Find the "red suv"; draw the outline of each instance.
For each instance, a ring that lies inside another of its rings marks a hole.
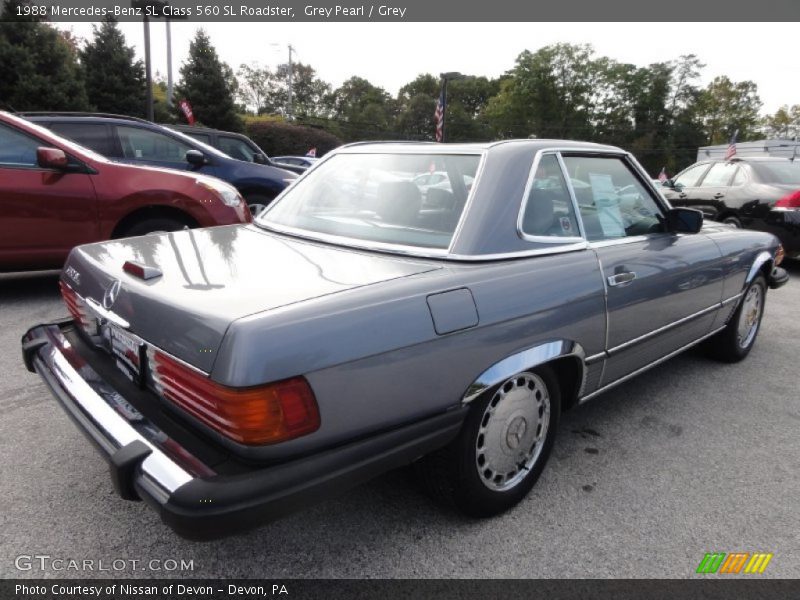
[[[246,204],[235,188],[213,177],[155,168],[114,163],[91,151],[55,135],[48,130],[0,110],[0,271],[60,268],[72,247],[81,244],[160,231],[172,231],[186,227],[200,227],[251,222],[251,215]]]

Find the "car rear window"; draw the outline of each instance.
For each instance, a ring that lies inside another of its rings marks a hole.
[[[786,160],[785,162],[753,162],[752,165],[754,169],[758,174],[761,181],[765,183],[783,184],[790,185],[800,185],[800,161],[797,160],[793,161]]]
[[[107,125],[102,123],[61,123],[55,122],[50,127],[52,131],[100,154],[107,157],[116,155],[112,141],[109,130]]]
[[[307,176],[289,188],[279,200],[262,213],[256,222],[267,227],[288,228],[295,232],[307,233],[310,237],[331,236],[366,242],[440,249],[448,248],[475,178],[481,156],[477,154],[452,155],[436,154],[391,154],[387,153],[351,154],[337,154],[314,168]],[[446,178],[434,186],[422,186],[416,183],[421,174],[443,172]]]

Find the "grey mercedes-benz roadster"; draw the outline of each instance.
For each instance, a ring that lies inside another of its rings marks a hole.
[[[146,500],[179,535],[195,539],[215,538],[250,528],[396,467],[416,462],[431,492],[472,516],[490,516],[513,506],[525,496],[542,472],[556,436],[560,413],[699,343],[724,361],[739,361],[753,349],[768,289],[786,283],[781,247],[773,235],[703,224],[700,211],[669,207],[631,155],[615,147],[568,141],[523,140],[472,145],[384,143],[348,145],[329,155],[287,189],[253,224],[166,233],[78,247],[71,252],[59,281],[70,318],[32,328],[21,340],[25,364],[43,379],[71,417],[108,460],[112,483],[122,498]],[[447,184],[419,189],[420,174],[445,173]]]

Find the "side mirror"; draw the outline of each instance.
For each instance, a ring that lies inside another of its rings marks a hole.
[[[666,179],[661,184],[663,187],[672,188],[674,189],[675,185],[675,183],[673,179]]]
[[[669,231],[675,233],[697,233],[701,230],[703,222],[703,214],[700,210],[680,207],[681,208],[671,208],[667,214],[667,226]]]
[[[268,160],[267,156],[262,153],[256,153],[253,157],[253,162],[259,164],[265,165],[269,165],[270,163],[269,158]]]
[[[205,155],[201,151],[192,149],[187,151],[185,157],[186,161],[193,166],[200,167],[204,166],[207,162]]]
[[[68,166],[68,159],[63,150],[57,148],[47,147],[39,147],[37,150],[37,162],[40,167],[57,170],[65,170]]]

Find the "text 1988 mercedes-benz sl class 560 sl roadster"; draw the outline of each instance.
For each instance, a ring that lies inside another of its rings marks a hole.
[[[291,186],[251,224],[174,232],[82,246],[72,250],[59,281],[71,318],[32,328],[21,341],[26,366],[40,375],[69,414],[108,460],[113,485],[124,499],[145,499],[178,534],[195,539],[219,537],[249,528],[393,468],[416,461],[431,490],[471,516],[489,516],[522,500],[542,471],[555,438],[560,413],[702,341],[723,360],[740,360],[753,348],[768,288],[785,284],[781,246],[773,235],[703,223],[700,211],[669,207],[631,155],[615,147],[567,141],[526,140],[474,145],[381,143],[348,145],[331,154]],[[446,173],[446,184],[420,189],[414,181],[427,172]]]

